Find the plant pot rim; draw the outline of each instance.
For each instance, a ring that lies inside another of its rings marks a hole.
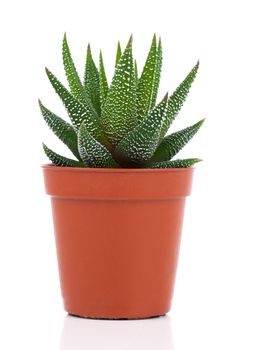
[[[153,173],[157,172],[170,173],[168,172],[174,173],[174,172],[178,173],[185,172],[183,173],[188,173],[193,172],[195,168],[194,167],[186,168],[132,168],[91,168],[85,167],[87,168],[75,167],[67,167],[57,166],[50,164],[43,164],[41,167],[44,169],[46,169],[59,172],[59,171],[74,172],[81,172],[96,173],[94,172],[101,173]]]
[[[118,168],[78,168],[54,166],[49,164],[42,166],[46,185],[46,190],[48,194],[55,197],[84,198],[104,200],[133,200],[172,199],[178,197],[183,197],[189,195],[191,191],[191,184],[193,173],[193,168],[154,169]]]

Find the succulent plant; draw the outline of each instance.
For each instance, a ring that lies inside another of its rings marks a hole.
[[[132,36],[123,52],[119,42],[117,48],[115,72],[109,87],[104,66],[102,52],[100,52],[99,67],[95,65],[89,44],[87,50],[85,70],[83,82],[80,80],[71,55],[66,36],[64,34],[62,50],[64,67],[69,86],[68,90],[49,69],[45,69],[51,84],[65,106],[72,124],[68,123],[48,109],[39,101],[40,108],[44,119],[50,128],[61,141],[68,147],[75,157],[75,160],[64,157],[56,153],[43,144],[44,151],[53,164],[58,166],[73,167],[116,168],[120,167],[129,168],[171,168],[190,167],[201,159],[196,158],[171,160],[176,155],[198,131],[204,120],[202,120],[191,126],[166,136],[168,130],[181,108],[187,96],[198,70],[199,62],[195,65],[184,80],[170,96],[166,95],[160,102],[156,103],[160,79],[162,63],[162,49],[161,40],[154,35],[148,55],[141,75],[138,78],[138,69],[132,53]]]

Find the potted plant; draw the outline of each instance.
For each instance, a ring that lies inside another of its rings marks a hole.
[[[51,197],[61,287],[65,310],[70,314],[84,317],[114,319],[135,319],[164,315],[170,310],[177,264],[185,200],[191,191],[193,165],[200,159],[172,159],[196,133],[203,123],[203,119],[191,126],[166,136],[167,131],[180,110],[198,70],[198,62],[179,86],[170,96],[166,95],[160,102],[156,103],[162,63],[162,51],[161,40],[154,35],[147,59],[140,77],[132,53],[132,36],[123,52],[118,43],[115,72],[110,87],[107,80],[101,51],[97,69],[88,45],[84,79],[82,83],[75,68],[65,34],[63,41],[63,62],[70,90],[63,86],[51,71],[46,69],[50,83],[63,102],[72,124],[66,122],[48,109],[39,101],[43,118],[54,133],[70,150],[77,159],[70,159],[59,155],[43,144],[44,151],[52,163],[43,167],[46,191]]]

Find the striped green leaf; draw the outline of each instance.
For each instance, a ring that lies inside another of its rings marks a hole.
[[[102,132],[101,127],[99,124],[97,114],[91,105],[87,106],[82,104],[72,95],[70,93],[51,72],[46,68],[47,75],[54,89],[61,99],[65,106],[67,110],[72,123],[77,131],[80,127],[81,124],[84,120],[89,133],[98,140],[104,144],[108,143]]]
[[[99,117],[100,115],[100,90],[99,73],[92,56],[90,45],[88,45],[87,50],[86,61],[84,79],[84,85],[86,93]]]
[[[115,66],[116,68],[118,64],[122,55],[121,44],[120,46],[120,41],[118,41],[116,56]]]
[[[179,112],[184,103],[189,92],[191,86],[196,76],[198,69],[199,65],[199,61],[197,63],[183,81],[169,98],[169,103],[168,107],[167,116],[163,124],[161,131],[161,139],[163,139],[169,128]]]
[[[191,158],[189,159],[179,159],[170,161],[166,161],[157,163],[149,164],[146,165],[146,168],[188,168],[197,163],[203,160],[196,158]]]
[[[99,74],[100,94],[100,102],[101,108],[103,108],[103,104],[104,105],[107,98],[108,90],[108,84],[106,75],[103,60],[102,53],[100,50],[99,65]]]
[[[78,150],[77,139],[77,135],[74,129],[71,125],[55,114],[53,113],[42,104],[40,100],[39,99],[39,104],[42,115],[45,121],[50,128],[54,133],[71,151],[74,154],[77,159],[81,160]]]
[[[67,167],[84,167],[84,164],[81,162],[67,158],[56,153],[49,148],[44,144],[43,143],[43,148],[46,155],[51,161],[54,165],[58,166]]]
[[[204,119],[191,126],[169,135],[164,138],[156,150],[156,151],[151,160],[151,162],[156,162],[167,161],[173,158],[190,140],[198,131],[202,125],[204,121]]]
[[[160,128],[165,117],[167,108],[167,94],[159,105],[157,105],[142,122],[126,135],[119,144],[115,150],[115,155],[116,159],[123,164],[134,163],[140,163],[145,162],[151,158],[155,151],[158,144],[160,132]]]
[[[149,53],[147,57],[145,65],[138,83],[138,88],[137,92],[138,100],[138,111],[139,119],[142,119],[147,116],[148,112],[155,106],[158,89],[159,84],[161,65],[162,57],[161,42],[157,48],[157,44],[156,35],[154,35]]]
[[[130,38],[126,48],[119,61],[108,93],[106,102],[102,111],[102,122],[103,128],[109,140],[114,146],[118,144],[121,139],[132,129],[136,126],[137,122],[136,95],[136,88],[134,66],[132,51],[132,38]]]
[[[78,146],[79,152],[84,163],[86,167],[105,168],[109,168],[116,167],[117,165],[109,151],[101,144],[91,136],[83,122],[80,128],[78,134]]]
[[[76,69],[71,55],[66,36],[66,34],[64,34],[62,49],[63,61],[65,71],[70,89],[73,96],[79,101],[83,104],[86,104],[87,95],[86,94],[83,86],[81,82]]]

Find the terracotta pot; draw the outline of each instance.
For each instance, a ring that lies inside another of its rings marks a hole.
[[[51,197],[61,287],[65,310],[71,314],[90,318],[127,319],[146,318],[165,314],[170,310],[178,258],[185,199],[191,191],[193,169],[112,169],[68,168],[45,165],[43,168],[46,191]]]

